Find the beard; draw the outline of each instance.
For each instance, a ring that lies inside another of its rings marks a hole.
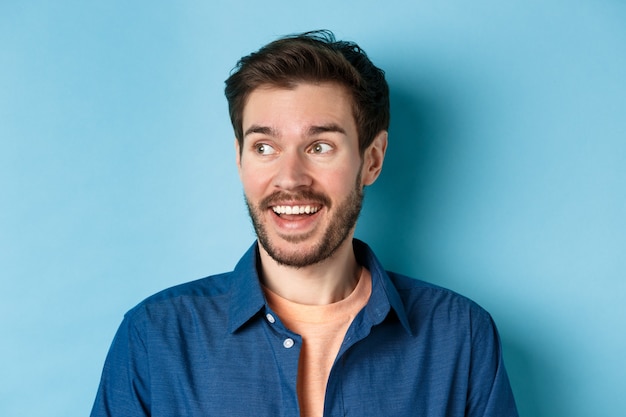
[[[246,198],[246,203],[256,234],[261,245],[278,264],[296,268],[306,267],[320,262],[332,256],[335,252],[346,240],[355,226],[361,210],[364,194],[360,181],[360,174],[353,190],[334,210],[334,214],[319,240],[313,243],[305,250],[296,249],[289,251],[281,249],[270,239],[263,217],[273,204],[275,202],[288,200],[313,202],[322,204],[329,212],[332,208],[330,200],[326,195],[306,190],[295,193],[278,192],[263,199],[259,205],[255,206]],[[303,242],[310,238],[316,231],[294,236],[280,236],[277,238],[293,244]]]

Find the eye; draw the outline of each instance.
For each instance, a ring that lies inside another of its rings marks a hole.
[[[271,155],[275,153],[276,153],[276,151],[272,146],[265,143],[259,143],[254,145],[254,149],[257,154],[262,155]]]
[[[326,143],[320,142],[319,142],[312,145],[309,152],[313,154],[324,154],[329,152],[333,150],[332,146]]]

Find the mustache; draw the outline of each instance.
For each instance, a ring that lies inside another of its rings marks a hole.
[[[310,190],[301,190],[296,192],[292,192],[278,191],[264,198],[259,205],[262,209],[267,209],[278,204],[287,201],[305,201],[311,203],[318,203],[325,206],[330,207],[331,203],[330,198],[324,194],[315,192]]]

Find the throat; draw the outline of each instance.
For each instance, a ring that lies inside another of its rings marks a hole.
[[[296,303],[307,305],[323,305],[335,303],[350,296],[359,283],[363,270],[354,258],[351,245],[343,245],[333,256],[319,263],[298,268],[280,264],[273,259],[263,247],[260,248],[263,283],[269,290],[286,299]]]

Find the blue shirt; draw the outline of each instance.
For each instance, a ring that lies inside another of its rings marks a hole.
[[[167,289],[145,300],[126,314],[109,351],[91,416],[133,417],[138,416],[162,416],[299,417],[296,384],[302,338],[284,326],[265,301],[258,275],[258,250],[255,243],[242,258],[232,272],[213,276]],[[329,376],[323,416],[394,417],[418,416],[431,417],[455,416],[508,417],[518,416],[503,362],[499,337],[490,315],[473,302],[451,291],[420,281],[385,271],[367,245],[355,239],[354,248],[358,262],[372,273],[372,294],[367,304],[350,325]]]

